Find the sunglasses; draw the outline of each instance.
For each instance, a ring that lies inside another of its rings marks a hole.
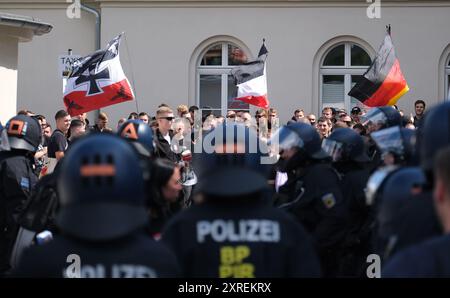
[[[172,121],[176,118],[174,117],[159,117],[159,119],[165,119],[169,121]]]
[[[228,115],[227,118],[235,118],[235,115]]]

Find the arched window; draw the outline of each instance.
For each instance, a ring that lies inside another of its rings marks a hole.
[[[197,64],[197,88],[196,103],[201,108],[209,107],[215,115],[226,115],[227,110],[249,110],[249,105],[241,101],[234,100],[237,95],[237,88],[231,75],[231,69],[249,60],[243,49],[230,42],[219,42],[211,45],[201,54]]]
[[[348,95],[348,93],[355,84],[360,80],[362,76],[371,64],[371,58],[363,47],[355,43],[345,42],[335,45],[326,52],[320,66],[320,90],[321,108],[328,106],[336,108],[343,108],[349,111],[356,105],[361,106],[360,102]]]
[[[445,98],[448,100],[450,100],[450,55],[447,60],[447,61],[445,69],[445,93],[446,91]]]

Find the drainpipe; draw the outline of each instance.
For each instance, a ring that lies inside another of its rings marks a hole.
[[[96,17],[96,26],[95,45],[95,50],[99,50],[101,47],[100,42],[101,44],[101,16],[98,10],[97,10],[82,3],[81,2],[80,8],[81,6],[81,9],[92,14]],[[101,110],[96,110],[95,113],[95,119],[99,119],[98,118],[100,111]]]

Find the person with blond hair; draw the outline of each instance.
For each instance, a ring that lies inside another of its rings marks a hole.
[[[187,105],[182,104],[177,107],[177,113],[178,117],[182,118],[183,117],[187,114],[189,113],[189,109],[188,109]]]
[[[175,118],[173,111],[169,107],[163,106],[157,109],[156,115],[156,119],[158,126],[155,131],[155,135],[154,140],[156,146],[155,151],[157,157],[164,158],[176,163],[181,159],[180,155],[172,151],[171,148],[172,138],[174,137],[174,133],[172,129],[173,122]]]
[[[322,139],[327,138],[331,133],[332,128],[332,124],[331,120],[323,116],[319,118],[317,122],[317,129],[321,138]]]
[[[106,113],[104,112],[100,112],[97,119],[97,123],[93,126],[92,131],[95,132],[104,132],[111,133],[112,131],[112,129],[108,127],[108,117]]]

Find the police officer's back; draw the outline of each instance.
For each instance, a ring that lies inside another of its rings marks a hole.
[[[446,102],[434,107],[425,114],[423,126],[417,132],[417,138],[416,149],[419,159],[421,168],[424,173],[426,180],[421,193],[411,195],[409,199],[405,201],[403,208],[402,217],[403,223],[397,231],[398,244],[397,246],[399,250],[408,246],[416,244],[430,238],[441,234],[442,230],[439,224],[438,218],[433,205],[433,189],[434,182],[433,163],[439,151],[450,145],[450,103]],[[436,122],[441,123],[440,129],[436,130]]]
[[[348,225],[348,208],[345,203],[342,194],[339,177],[336,171],[331,167],[329,155],[321,147],[321,140],[316,130],[310,125],[303,123],[297,123],[284,126],[272,137],[271,143],[274,148],[278,146],[281,157],[277,164],[279,170],[288,173],[288,181],[280,188],[278,193],[275,197],[275,203],[278,207],[289,210],[305,227],[313,236],[315,246],[319,254],[326,276],[336,276],[338,255],[343,241],[347,233]]]
[[[37,181],[37,177],[34,172],[33,166],[34,162],[34,153],[39,145],[41,138],[41,130],[37,120],[23,115],[18,115],[9,120],[4,129],[7,133],[7,139],[3,140],[8,143],[9,150],[0,151],[0,274],[6,271],[10,268],[9,259],[13,244],[16,237],[19,226],[17,222],[17,217],[20,216],[23,206],[27,201],[33,187]],[[2,147],[6,147],[4,143]]]
[[[450,257],[449,253],[450,245],[450,186],[450,149],[446,148],[439,152],[435,160],[434,173],[435,173],[434,194],[433,203],[443,229],[444,236],[437,236],[420,244],[413,245],[407,249],[400,252],[391,259],[385,267],[383,273],[383,277],[450,277]]]
[[[382,201],[376,214],[376,230],[374,251],[381,257],[384,262],[397,252],[407,246],[424,231],[426,233],[420,237],[428,237],[426,231],[436,225],[435,221],[420,222],[416,221],[404,220],[409,214],[412,199],[418,203],[422,200],[421,209],[421,215],[429,213],[433,214],[434,210],[429,202],[430,198],[422,194],[423,188],[426,182],[425,176],[422,170],[417,167],[407,167],[399,169],[386,178],[384,189],[382,196]],[[398,236],[401,231],[401,237]]]
[[[69,151],[61,166],[61,175],[58,181],[58,189],[61,207],[56,220],[62,234],[48,244],[32,247],[25,253],[17,271],[17,276],[84,277],[167,277],[176,276],[178,269],[173,253],[165,246],[152,240],[143,230],[148,220],[144,205],[145,199],[143,177],[137,154],[127,142],[113,135],[105,134],[93,134],[77,141]]]
[[[249,149],[249,142],[258,140],[255,132],[240,124],[226,124],[213,130],[205,140],[209,139],[214,133],[213,153],[203,153],[196,157],[196,168],[199,172],[198,192],[203,201],[194,205],[174,217],[163,232],[162,239],[174,249],[179,260],[185,277],[222,277],[226,278],[265,277],[318,277],[320,268],[318,262],[307,235],[303,228],[293,219],[282,211],[274,208],[262,197],[267,185],[261,152],[253,153]],[[222,142],[227,134],[232,136],[228,141]]]

